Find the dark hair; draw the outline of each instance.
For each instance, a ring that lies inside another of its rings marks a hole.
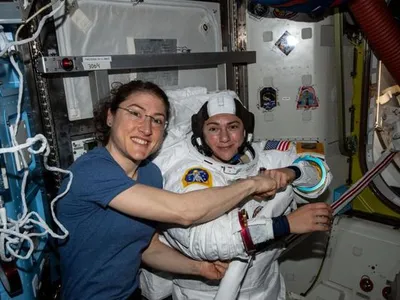
[[[119,83],[114,83],[109,97],[102,101],[100,103],[97,108],[94,109],[94,121],[96,132],[96,137],[104,146],[108,143],[110,135],[110,128],[107,124],[107,114],[109,109],[114,114],[120,104],[126,100],[131,95],[135,93],[140,93],[140,92],[153,94],[158,97],[163,101],[166,108],[166,120],[169,120],[170,114],[170,105],[168,97],[162,89],[157,85],[151,82],[146,82],[139,80],[135,80],[125,84]]]

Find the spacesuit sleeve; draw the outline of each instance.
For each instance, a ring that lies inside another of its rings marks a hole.
[[[235,258],[246,258],[247,256],[240,233],[241,228],[238,218],[238,209],[234,209],[227,214],[207,223],[187,228],[179,228],[177,227],[168,229],[165,236],[168,241],[186,255],[194,259],[207,260],[227,260]],[[261,243],[273,238],[272,219],[264,217],[259,217],[248,220],[248,224],[252,240],[254,244]]]
[[[226,260],[238,257],[245,258],[247,257],[240,233],[241,228],[238,217],[238,209],[236,208],[216,219],[206,223],[186,228],[180,227],[171,227],[166,230],[165,237],[170,244],[186,255],[194,259],[207,260]],[[186,172],[178,181],[175,175],[175,188],[173,191],[183,193],[210,187],[215,186],[215,182],[218,181],[218,177],[214,176],[211,172],[202,168],[197,168],[197,175],[200,170],[208,171],[208,176],[203,176],[204,182],[198,183],[193,182],[186,186],[184,177],[192,173]],[[266,219],[249,220],[249,228],[252,235],[253,243],[263,242],[273,237],[271,221]],[[206,186],[207,178],[212,178],[213,182],[212,186]],[[171,186],[171,183],[167,177],[166,186]]]
[[[306,161],[302,161],[293,163],[294,166],[298,166],[301,171],[301,176],[296,180],[292,184],[296,193],[306,198],[316,198],[322,194],[328,187],[332,179],[332,175],[329,168],[324,159],[316,157],[314,159],[318,159],[324,170],[322,173],[318,168],[314,166],[310,163]],[[311,189],[308,191],[304,191],[300,188],[305,187]]]
[[[166,237],[169,241],[171,237],[183,253],[195,259],[208,260],[226,260],[238,257],[247,257],[240,234],[240,225],[238,219],[237,208],[232,211],[218,218],[213,221],[203,224],[186,228],[171,228],[167,230]]]
[[[305,198],[313,199],[319,197],[328,187],[332,180],[332,174],[330,171],[330,169],[325,160],[325,156],[321,154],[317,153],[310,152],[306,153],[298,153],[292,150],[294,160],[292,163],[293,166],[297,166],[301,172],[301,176],[295,180],[292,184],[294,188],[295,193]]]
[[[325,161],[324,155],[310,152],[305,155],[298,154],[296,150],[296,144],[292,142],[287,147],[280,150],[276,149],[266,149],[268,141],[263,144],[258,144],[258,151],[260,151],[260,158],[265,168],[268,169],[284,168],[290,166],[295,166],[299,168],[301,175],[292,184],[295,193],[306,198],[316,198],[322,194],[328,187],[332,179],[332,175],[328,166]],[[299,159],[306,156],[312,158],[308,160]],[[311,159],[318,160],[319,166],[314,162]]]

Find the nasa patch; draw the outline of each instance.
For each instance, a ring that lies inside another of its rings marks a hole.
[[[212,176],[209,171],[203,168],[199,167],[194,167],[196,168],[191,168],[185,171],[185,173],[183,177],[182,176],[182,181],[183,187],[186,187],[192,184],[199,184],[204,185],[208,187],[212,187]]]
[[[270,111],[271,110],[277,106],[277,91],[275,88],[271,87],[264,87],[259,91],[260,97],[260,102],[257,107],[266,111]]]

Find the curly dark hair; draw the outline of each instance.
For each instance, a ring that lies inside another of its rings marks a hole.
[[[119,83],[114,83],[109,97],[102,101],[100,103],[94,110],[94,121],[96,132],[96,138],[104,146],[108,143],[110,135],[110,128],[107,124],[107,116],[109,109],[114,114],[120,104],[128,98],[132,94],[141,92],[150,93],[158,97],[163,101],[166,108],[166,120],[169,120],[170,114],[170,105],[168,97],[162,89],[157,85],[151,82],[146,82],[139,80],[135,80],[125,84]]]

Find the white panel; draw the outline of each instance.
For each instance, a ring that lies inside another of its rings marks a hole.
[[[400,270],[400,234],[399,230],[390,226],[355,218],[342,217],[335,225],[332,231],[329,252],[320,280],[329,282],[343,288],[343,291],[352,290],[352,297],[346,299],[366,299],[381,299],[382,291]],[[373,283],[373,289],[369,292],[362,291],[360,287],[360,282],[362,278],[368,276]]]
[[[280,265],[280,271],[284,278],[288,291],[298,294],[304,293],[311,284],[315,277],[322,262],[326,245],[328,234],[321,232],[317,232],[312,234],[296,247],[289,250],[284,256],[279,259]]]
[[[267,18],[257,21],[252,18],[247,18],[248,24],[248,50],[257,50],[257,64],[249,65],[249,104],[251,111],[256,112],[256,126],[255,137],[260,138],[290,138],[294,137],[317,138],[322,141],[338,139],[329,139],[333,134],[332,127],[336,127],[335,120],[331,115],[336,114],[336,97],[337,93],[335,81],[334,58],[334,47],[320,46],[322,44],[330,44],[321,39],[321,25],[331,25],[333,19],[329,18],[317,23],[305,22],[299,22],[274,18]],[[273,114],[273,119],[264,117],[266,113],[256,107],[259,102],[259,91],[264,85],[266,77],[273,77],[273,85],[278,91],[278,106],[268,114]],[[296,100],[299,89],[302,85],[310,82],[315,90],[319,99],[319,108],[306,112],[296,109]],[[286,56],[274,45],[286,30],[297,40],[297,46]],[[265,38],[271,36],[272,31],[272,40]],[[330,36],[328,40],[334,37]]]
[[[400,232],[398,228],[353,217],[342,216],[336,218],[332,230],[326,257],[316,283],[306,296],[306,300],[329,300],[382,299],[382,290],[387,287],[400,271]],[[285,277],[288,291],[298,295],[304,293],[311,285],[319,268],[316,264],[317,255],[310,255],[322,246],[311,245],[309,238],[296,248],[292,248],[286,259],[281,265],[281,272]],[[374,288],[370,291],[363,291],[360,286],[360,280],[368,277],[372,282]]]
[[[348,165],[346,157],[342,156],[339,150],[338,138],[337,96],[334,39],[333,16],[330,16],[319,22],[303,22],[274,18],[264,18],[257,20],[251,17],[247,17],[248,43],[247,49],[257,51],[257,63],[248,65],[249,75],[249,108],[255,115],[256,121],[255,138],[304,140],[317,139],[325,144],[325,149],[327,161],[331,168],[333,179],[329,191],[323,199],[331,198],[333,190],[337,187],[346,183],[348,176]],[[345,118],[347,132],[350,128],[350,113],[348,113],[352,98],[352,80],[350,76],[353,65],[353,47],[344,46],[344,81],[346,112]],[[296,109],[296,101],[301,85],[310,85],[315,89],[319,102],[319,107],[308,111]],[[259,109],[259,91],[264,87],[272,86],[278,90],[278,106],[270,111]],[[287,56],[274,45],[287,30],[298,43]]]
[[[169,0],[165,1],[146,0],[145,2],[135,5],[130,1],[105,1],[83,0],[78,2],[78,8],[72,15],[65,18],[57,31],[60,55],[99,55],[122,54],[135,54],[134,39],[163,39],[176,40],[177,52],[181,52],[183,46],[194,52],[210,52],[221,51],[220,19],[219,4],[190,1]],[[89,82],[87,78],[64,78],[68,110],[70,120],[88,118],[92,116],[92,104],[90,100]],[[206,87],[211,90],[215,90],[217,82],[217,72],[215,68],[179,71],[178,80],[178,87],[184,87],[197,85]],[[110,84],[114,81],[125,82],[135,78],[135,74],[110,75]],[[57,21],[60,23],[62,18]]]

